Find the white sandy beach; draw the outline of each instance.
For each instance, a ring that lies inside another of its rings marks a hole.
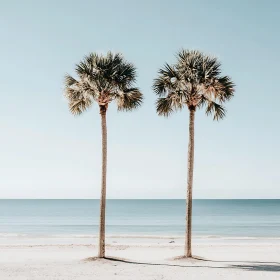
[[[95,243],[97,238],[36,238],[18,237],[0,237],[0,280],[9,279],[13,280],[62,279],[76,280],[93,279],[132,279],[136,280],[163,279],[246,279],[280,279],[280,239],[240,239],[200,238],[194,239],[193,254],[205,260],[194,260],[174,259],[182,254],[183,238],[154,238],[148,237],[144,238],[112,237],[107,239],[107,256],[119,260],[92,260],[91,258],[97,254],[97,247],[90,243]]]

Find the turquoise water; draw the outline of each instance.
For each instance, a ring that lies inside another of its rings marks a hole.
[[[0,235],[23,234],[40,236],[51,235],[94,235],[98,234],[99,210],[99,200],[0,200]],[[193,207],[193,232],[195,236],[216,236],[251,237],[280,237],[280,200],[194,200]],[[107,200],[107,209],[106,229],[108,235],[160,235],[164,236],[173,235],[183,235],[185,228],[185,200]]]

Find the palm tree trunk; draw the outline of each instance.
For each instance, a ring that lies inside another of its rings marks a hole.
[[[106,183],[107,161],[107,135],[106,114],[106,110],[107,109],[102,106],[100,106],[101,121],[102,131],[102,178],[101,189],[100,210],[100,217],[99,238],[99,252],[98,257],[100,258],[104,258],[105,256],[105,221],[106,199]]]
[[[185,250],[185,257],[192,257],[191,239],[192,233],[192,199],[193,177],[194,155],[194,127],[195,113],[195,109],[191,108],[190,107],[189,132],[189,136],[188,157],[188,174],[187,191],[186,212],[186,229]]]

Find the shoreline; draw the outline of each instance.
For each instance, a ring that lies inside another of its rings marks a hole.
[[[49,233],[51,234],[39,233],[12,233],[0,232],[0,238],[12,238],[16,237],[21,238],[21,237],[40,238],[98,238],[98,234],[70,234],[72,233],[66,234],[57,234]],[[185,237],[184,235],[168,234],[141,234],[137,233],[125,234],[120,234],[116,233],[114,234],[106,234],[106,237],[111,238],[153,238],[164,239],[169,238],[180,239]],[[193,234],[193,239],[210,239],[214,238],[221,239],[239,239],[237,240],[244,239],[271,239],[280,240],[280,236],[254,236],[222,235],[217,235],[213,234],[207,235],[199,235]]]
[[[84,245],[95,246],[98,242],[98,235],[36,235],[0,234],[0,247],[7,246],[11,246],[30,245],[34,246],[49,245]],[[126,245],[133,246],[152,245],[165,246],[171,244],[175,246],[183,246],[185,241],[184,236],[175,236],[129,235],[106,235],[106,244],[110,246],[113,245]],[[280,245],[280,237],[239,237],[217,236],[193,236],[192,241],[193,245],[230,245],[228,246],[237,245],[241,246],[254,245]]]

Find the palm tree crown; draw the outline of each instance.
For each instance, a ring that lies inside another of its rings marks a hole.
[[[228,76],[221,76],[221,66],[217,59],[218,58],[208,56],[198,51],[181,50],[177,56],[177,63],[173,65],[165,64],[164,68],[159,70],[159,74],[158,78],[154,80],[153,88],[155,92],[159,97],[156,102],[157,113],[160,115],[169,116],[173,111],[180,110],[186,105],[191,110],[205,106],[206,108],[206,114],[213,114],[214,120],[219,120],[225,116],[225,110],[222,104],[233,96],[234,92],[234,84]]]
[[[107,111],[108,105],[111,101],[116,100],[117,104],[118,110],[124,110],[128,111],[136,108],[141,105],[143,98],[142,94],[139,89],[133,86],[136,79],[136,69],[134,65],[126,61],[120,53],[114,54],[109,52],[105,55],[99,55],[95,53],[91,53],[83,59],[80,63],[76,65],[76,72],[78,79],[75,78],[67,74],[65,78],[65,95],[68,100],[70,111],[75,115],[80,114],[90,107],[94,101],[99,104],[101,113]]]

